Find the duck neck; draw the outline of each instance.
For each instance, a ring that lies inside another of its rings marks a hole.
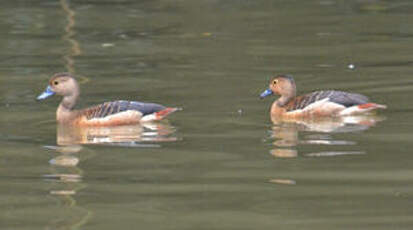
[[[280,98],[276,101],[276,103],[279,107],[283,107],[296,97],[296,89],[295,84],[293,84],[289,86],[289,87],[286,91],[282,93]]]
[[[289,102],[295,97],[295,92],[294,94],[286,95],[282,95],[276,102],[276,103],[279,107],[283,107],[284,106]]]
[[[56,113],[56,118],[59,123],[66,122],[71,119],[76,114],[74,108],[75,105],[78,97],[80,95],[77,93],[70,95],[64,97],[59,106]]]
[[[290,100],[291,99],[284,96],[280,97],[276,102],[277,106],[282,107],[286,105]]]

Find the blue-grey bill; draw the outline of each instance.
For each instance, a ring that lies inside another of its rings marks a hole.
[[[265,90],[262,94],[261,92],[260,97],[262,100],[263,98],[273,94],[273,93],[271,89],[269,89]]]
[[[48,86],[44,92],[36,98],[38,99],[36,100],[42,100],[54,95],[56,93],[52,91],[50,86]]]

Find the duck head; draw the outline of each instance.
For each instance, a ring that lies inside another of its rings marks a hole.
[[[290,98],[295,97],[296,93],[296,87],[294,79],[291,76],[287,75],[278,75],[271,80],[269,86],[265,91],[260,94],[260,98],[262,99],[266,97],[274,94],[279,95],[282,97]]]
[[[79,87],[77,82],[74,78],[70,73],[57,73],[51,78],[47,87],[45,91],[37,97],[37,100],[42,100],[47,98],[56,94],[65,97],[77,97],[79,94]]]

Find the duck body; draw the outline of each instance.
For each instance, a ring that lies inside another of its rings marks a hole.
[[[142,122],[162,120],[162,119],[171,113],[179,109],[177,108],[166,107],[160,104],[139,102],[135,101],[127,101],[123,100],[107,102],[84,109],[80,110],[73,109],[80,93],[80,92],[77,82],[71,74],[67,73],[58,73],[52,77],[47,88],[37,99],[41,100],[56,94],[63,96],[63,98],[56,112],[56,119],[59,124],[75,125],[82,126],[111,126],[135,124]]]
[[[161,120],[167,115],[177,110],[176,108],[168,108],[158,104],[152,103],[146,103],[134,101],[127,101],[122,100],[118,101],[106,102],[105,103],[81,110],[68,110],[61,106],[60,105],[56,113],[56,120],[60,123],[69,123],[82,126],[111,126],[137,124],[141,122],[150,121]]]
[[[284,75],[279,75],[272,80],[268,89],[261,94],[261,98],[274,94],[280,95],[280,98],[272,104],[270,113],[272,117],[289,119],[306,118],[329,117],[334,117],[352,115],[364,114],[373,110],[386,108],[386,106],[370,102],[366,96],[359,94],[333,90],[317,91],[301,96],[296,97],[296,86],[292,77]]]

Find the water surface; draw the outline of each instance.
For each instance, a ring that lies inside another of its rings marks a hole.
[[[413,55],[411,51],[413,4],[409,1],[281,1],[160,1],[28,1],[6,1],[1,9],[0,61],[0,173],[3,177],[0,181],[0,228],[7,229],[257,229],[410,229],[413,223],[411,204],[413,188],[412,154],[412,76]],[[113,144],[117,131],[87,130],[68,137],[87,137],[66,142],[54,121],[58,97],[39,103],[34,99],[45,87],[50,76],[59,71],[74,72],[81,81],[82,97],[79,107],[120,99],[149,101],[185,108],[169,117],[165,129],[140,127],[131,132],[124,144]],[[266,88],[271,76],[280,73],[294,74],[300,94],[319,89],[337,89],[361,93],[389,107],[370,122],[359,124],[272,124],[268,112],[272,99],[258,100],[258,94]]]

